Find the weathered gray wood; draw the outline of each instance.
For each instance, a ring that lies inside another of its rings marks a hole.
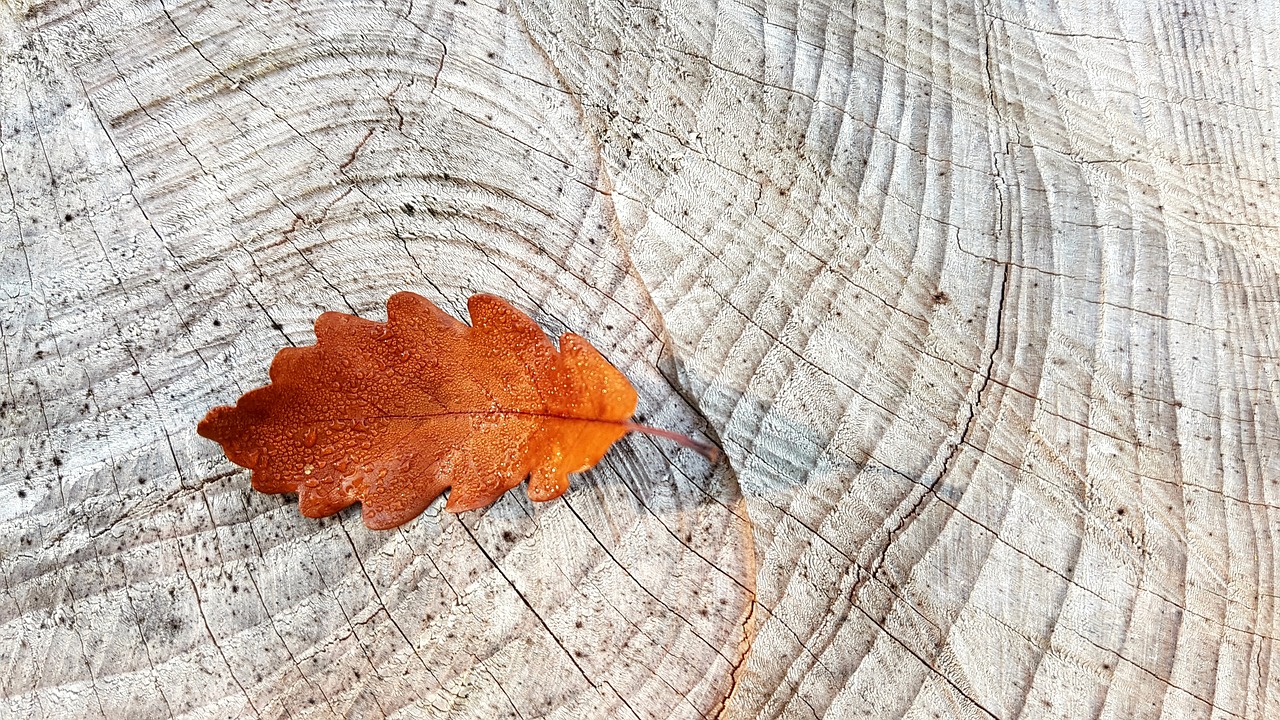
[[[501,2],[10,2],[0,6],[0,337],[7,381],[0,388],[0,716],[182,717],[1268,718],[1280,711],[1276,571],[1280,523],[1279,174],[1275,141],[1280,24],[1270,4],[980,2],[733,3]],[[330,308],[380,318],[386,296],[412,288],[458,314],[473,291],[504,294],[550,330],[583,332],[636,382],[648,422],[718,439],[729,459],[716,467],[666,444],[629,437],[560,501],[534,506],[517,490],[486,511],[455,517],[434,508],[396,532],[367,532],[354,509],[324,522],[300,518],[290,498],[262,497],[193,427],[205,410],[261,383],[278,346],[309,343],[314,316]]]

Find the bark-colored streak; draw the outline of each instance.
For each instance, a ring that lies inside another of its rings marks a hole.
[[[1228,5],[874,2],[633,4],[606,0],[440,4],[50,2],[0,8],[0,499],[0,716],[178,717],[1097,718],[1275,717],[1280,705],[1275,654],[1280,472],[1277,191],[1273,141],[1277,31],[1264,3]],[[204,412],[259,384],[277,347],[312,344],[311,323],[325,309],[377,318],[385,298],[408,288],[457,316],[475,291],[510,297],[550,333],[581,332],[637,385],[640,422],[717,439],[727,455],[720,465],[633,434],[558,502],[538,507],[511,493],[487,511],[453,518],[435,505],[397,531],[368,532],[351,510],[320,522],[299,517],[290,499],[261,495],[193,429]]]

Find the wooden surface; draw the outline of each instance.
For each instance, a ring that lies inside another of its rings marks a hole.
[[[1280,22],[1272,2],[673,2],[441,0],[0,2],[0,293],[0,717],[807,718],[1270,718],[1280,713],[1277,582],[1280,536],[1280,285],[1280,161],[1276,144]],[[471,292],[497,292],[531,313],[549,332],[580,331],[635,381],[644,421],[720,442],[728,460],[714,466],[668,443],[630,436],[560,501],[533,506],[519,489],[488,510],[454,517],[435,507],[397,531],[368,532],[353,509],[324,522],[300,518],[292,498],[252,494],[246,474],[193,432],[204,411],[262,383],[276,348],[312,342],[311,321],[325,309],[381,318],[386,296],[411,288],[460,315]]]

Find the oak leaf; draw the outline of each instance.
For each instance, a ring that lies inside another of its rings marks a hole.
[[[452,487],[445,509],[456,513],[487,505],[528,477],[529,499],[541,502],[559,497],[568,487],[568,475],[596,465],[614,442],[633,429],[670,438],[715,457],[711,447],[677,434],[632,423],[638,395],[628,380],[580,335],[564,333],[557,349],[532,319],[499,297],[481,294],[468,301],[472,326],[465,325],[419,295],[403,291],[388,299],[386,324],[332,311],[322,314],[315,323],[316,345],[279,350],[270,367],[270,384],[245,393],[234,406],[214,407],[198,425],[198,433],[221,444],[229,460],[252,470],[252,487],[264,493],[297,492],[302,515],[323,518],[360,501],[364,523],[375,530],[395,527],[419,515],[437,496]]]

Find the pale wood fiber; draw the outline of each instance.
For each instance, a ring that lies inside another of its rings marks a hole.
[[[664,2],[463,2],[6,0],[0,9],[0,542],[0,717],[807,718],[1271,718],[1280,713],[1276,575],[1280,540],[1279,181],[1276,141],[1280,19],[1272,2]],[[194,427],[205,411],[262,382],[276,348],[312,342],[311,321],[325,309],[381,318],[388,294],[413,289],[460,316],[471,292],[503,294],[551,331],[585,334],[637,384],[644,421],[719,441],[728,455],[717,467],[664,442],[631,436],[557,502],[534,506],[517,490],[488,510],[452,517],[437,506],[397,531],[368,532],[354,509],[322,522],[299,517],[291,498],[262,496]]]

